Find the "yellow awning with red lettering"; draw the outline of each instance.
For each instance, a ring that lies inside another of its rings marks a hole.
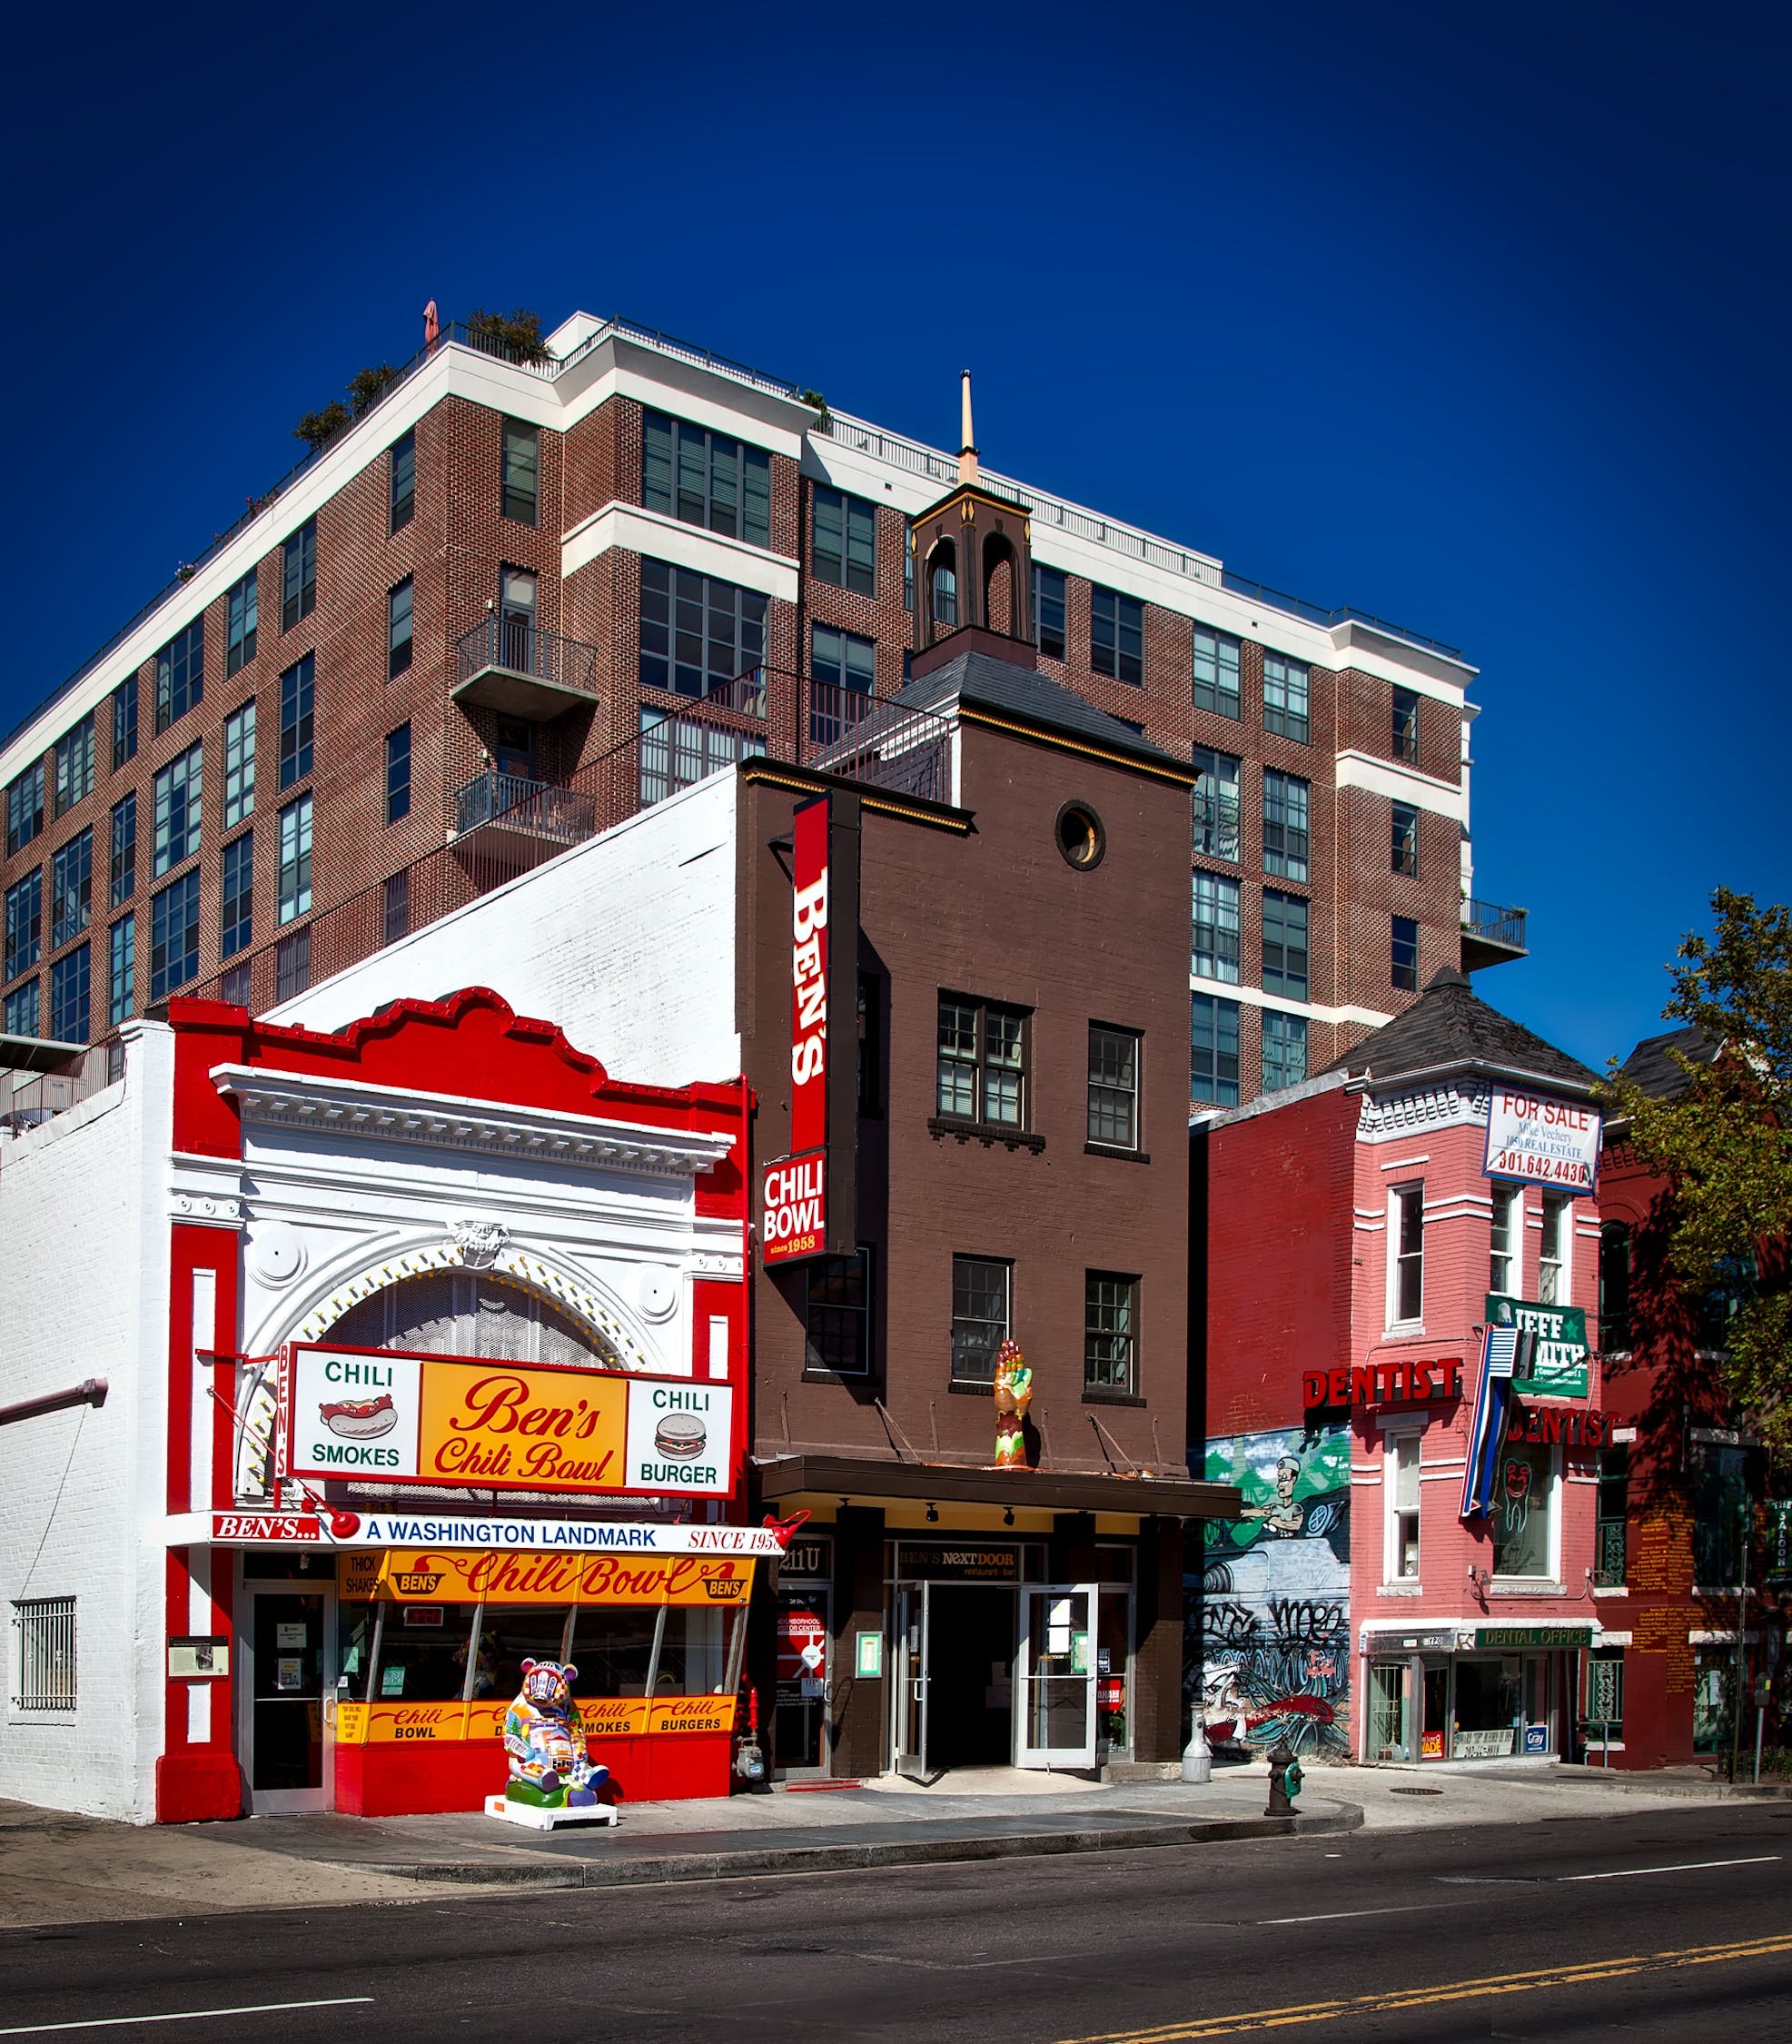
[[[493,1551],[461,1551],[406,1547],[343,1553],[339,1555],[339,1594],[346,1601],[420,1603],[490,1602],[514,1604],[745,1606],[750,1596],[755,1563],[751,1557],[674,1554],[549,1554]]]

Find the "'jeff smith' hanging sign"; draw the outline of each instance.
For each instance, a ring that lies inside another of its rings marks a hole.
[[[1602,1121],[1599,1111],[1586,1105],[1496,1086],[1491,1093],[1484,1169],[1490,1177],[1534,1183],[1589,1196],[1595,1191]]]
[[[1524,1395],[1584,1398],[1589,1395],[1588,1344],[1585,1309],[1547,1305],[1490,1294],[1485,1297],[1486,1325],[1491,1327],[1511,1327],[1532,1339],[1520,1345],[1512,1389]]]

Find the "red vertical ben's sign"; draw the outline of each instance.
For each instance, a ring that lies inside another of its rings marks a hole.
[[[762,1178],[762,1258],[767,1265],[823,1255],[827,1249],[827,1192],[829,1075],[828,1034],[831,797],[824,795],[802,804],[794,811],[792,926],[792,1027],[790,1065],[790,1155],[767,1165]]]

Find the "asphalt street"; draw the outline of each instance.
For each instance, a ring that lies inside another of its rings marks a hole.
[[[1792,1803],[1727,1805],[1095,1856],[605,1890],[448,1892],[414,1902],[68,1926],[0,1933],[0,2036],[73,2035],[432,2044],[456,2033],[496,2040],[873,2039],[975,2039],[977,2044],[1153,2044],[1292,2028],[1320,2040],[1722,2036],[1725,2044],[1792,2037]]]

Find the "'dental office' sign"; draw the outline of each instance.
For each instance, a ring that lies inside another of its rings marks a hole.
[[[545,1368],[489,1360],[299,1345],[293,1351],[288,1381],[286,1471],[299,1478],[357,1477],[386,1482],[542,1492],[725,1494],[732,1488],[732,1388],[683,1379],[658,1379],[589,1370]]]
[[[1530,1182],[1589,1196],[1596,1190],[1602,1116],[1592,1106],[1497,1085],[1491,1091],[1484,1169],[1490,1177]]]

